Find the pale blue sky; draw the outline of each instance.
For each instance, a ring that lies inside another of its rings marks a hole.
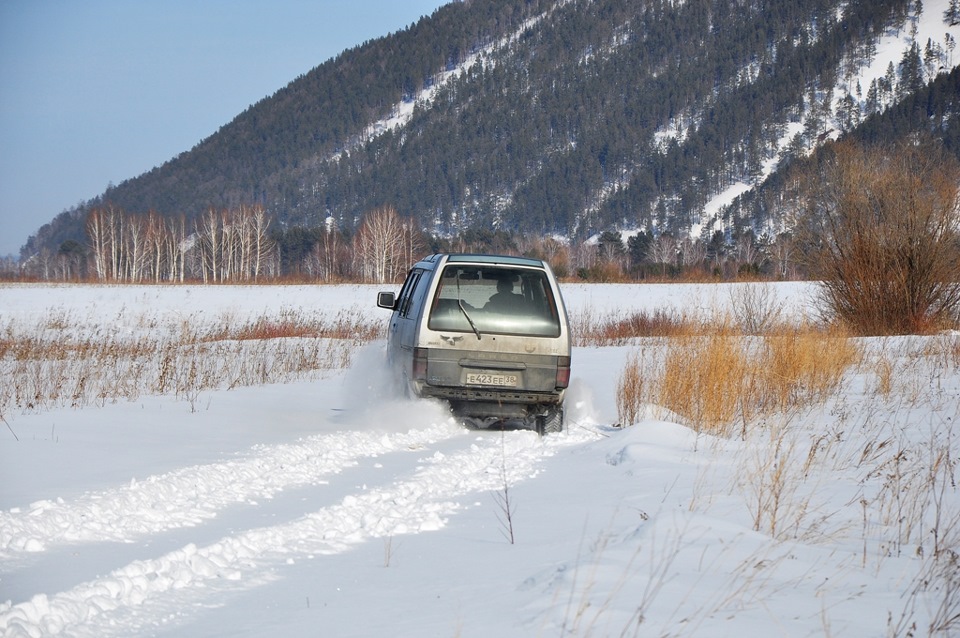
[[[30,235],[62,211],[102,193],[108,186],[138,175],[189,149],[247,108],[343,50],[408,26],[450,0],[0,0],[0,255],[17,254]]]

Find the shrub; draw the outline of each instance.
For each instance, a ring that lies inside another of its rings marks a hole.
[[[619,313],[598,316],[590,307],[586,308],[570,316],[573,343],[577,346],[600,346],[623,345],[636,338],[653,337],[663,337],[700,333],[705,329],[699,322],[682,314],[678,315],[667,309],[645,310],[624,315]]]
[[[766,283],[750,283],[736,286],[731,288],[730,297],[731,310],[736,324],[745,334],[756,335],[762,334],[772,329],[782,320],[783,306],[777,297],[776,292],[772,286]]]
[[[822,281],[822,309],[829,318],[836,318],[862,335],[920,334],[932,331],[954,320],[960,307],[960,231],[957,226],[960,162],[932,142],[913,139],[898,144],[862,147],[850,142],[837,144],[824,151],[815,167],[808,168],[798,181],[801,237],[812,275]]]

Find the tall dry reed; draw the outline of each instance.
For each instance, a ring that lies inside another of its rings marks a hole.
[[[861,360],[862,350],[842,329],[836,328],[821,330],[809,326],[791,329],[782,329],[762,339],[764,347],[759,363],[758,372],[762,378],[760,394],[755,399],[754,403],[767,409],[781,410],[792,406],[805,405],[822,400],[837,389],[846,371]]]
[[[711,336],[699,337],[682,337],[669,340],[664,358],[663,372],[656,391],[657,402],[664,407],[687,418],[698,431],[725,433],[733,422],[747,386],[748,376],[752,371],[742,338],[736,336],[724,328]]]
[[[617,396],[619,421],[627,425],[634,422],[643,403],[654,403],[684,418],[696,430],[721,435],[731,435],[738,423],[743,430],[748,421],[761,414],[804,406],[824,400],[837,389],[847,369],[859,361],[862,352],[856,342],[840,332],[803,327],[781,328],[775,333],[758,338],[748,337],[735,333],[728,322],[720,322],[710,334],[676,336],[664,340],[664,345],[652,349],[660,356],[629,356],[618,381]]]

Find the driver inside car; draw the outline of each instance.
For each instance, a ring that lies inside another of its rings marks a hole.
[[[497,282],[497,292],[493,294],[484,306],[484,310],[489,310],[505,312],[515,312],[522,309],[526,303],[525,298],[521,295],[513,292],[514,284],[510,278],[502,277]]]

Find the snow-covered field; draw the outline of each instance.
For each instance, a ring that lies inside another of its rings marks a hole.
[[[850,369],[839,391],[813,407],[765,417],[737,438],[702,435],[662,410],[617,429],[616,388],[625,363],[641,346],[656,354],[654,343],[575,348],[567,432],[541,439],[529,431],[485,432],[462,430],[438,404],[384,397],[380,342],[354,346],[350,369],[296,376],[285,382],[200,391],[192,394],[136,392],[123,399],[94,398],[72,408],[70,398],[30,410],[6,408],[0,428],[0,632],[5,636],[274,636],[899,636],[960,634],[960,498],[956,483],[959,444],[953,426],[960,415],[960,348],[954,335],[864,341],[865,361]],[[131,340],[252,317],[347,313],[385,322],[370,286],[120,287],[0,285],[0,341],[56,323],[61,332]],[[566,285],[563,290],[573,318],[667,308],[679,313],[707,313],[730,305],[735,287],[726,285]],[[806,314],[811,286],[783,283],[774,289],[786,313]]]

